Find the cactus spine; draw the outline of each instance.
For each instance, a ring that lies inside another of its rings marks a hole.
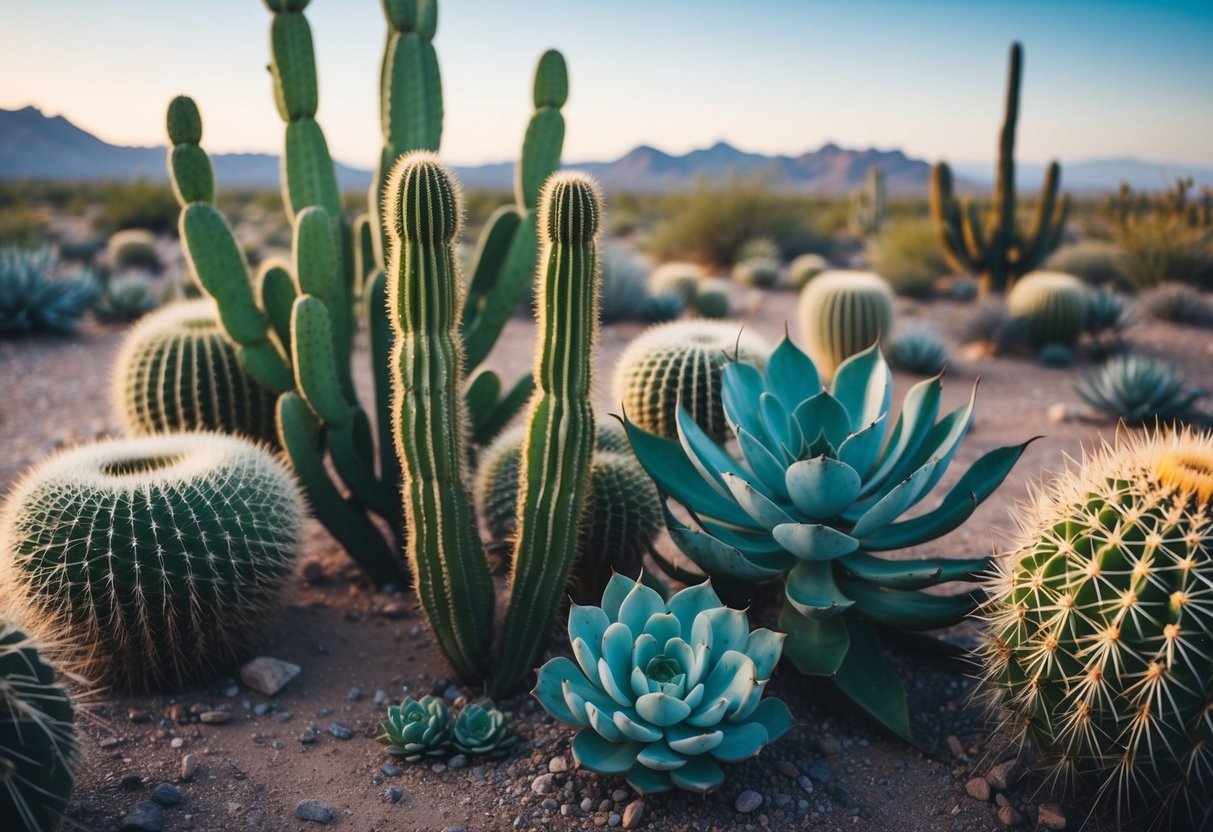
[[[958,200],[953,193],[951,171],[946,163],[938,163],[931,172],[930,209],[939,243],[950,265],[959,272],[980,274],[982,294],[1007,292],[1021,276],[1037,268],[1059,243],[1068,211],[1068,195],[1059,197],[1060,165],[1052,161],[1047,171],[1030,229],[1024,234],[1017,225],[1014,156],[1015,131],[1018,113],[1023,46],[1017,42],[1011,46],[1009,76],[992,203],[984,223],[975,204]]]
[[[1088,300],[1086,290],[1079,279],[1067,274],[1052,272],[1033,272],[1016,283],[1007,297],[1008,309],[1013,318],[1024,321],[1027,335],[1033,346],[1039,349],[1051,344],[1073,346],[1083,333]]]
[[[862,237],[871,237],[879,233],[884,222],[886,209],[886,198],[884,174],[883,170],[878,164],[868,168],[863,188],[856,191],[852,197],[850,219],[853,230]]]
[[[887,282],[875,274],[855,271],[833,271],[824,273],[810,281],[801,294],[799,305],[801,333],[807,345],[809,354],[820,370],[828,376],[848,358],[868,348],[891,329],[893,318],[893,293]]]
[[[469,682],[483,679],[487,673],[494,601],[493,588],[465,481],[464,445],[467,428],[462,396],[462,345],[456,331],[462,300],[455,248],[463,207],[454,177],[431,152],[417,151],[401,158],[392,169],[384,218],[389,240],[388,302],[394,335],[392,421],[397,448],[404,470],[404,505],[409,528],[406,551],[420,601],[439,643],[458,674]]]
[[[543,239],[537,300],[539,340],[535,372],[537,390],[531,403],[528,432],[523,445],[517,534],[510,577],[510,603],[504,623],[501,655],[491,683],[496,691],[507,692],[535,665],[557,612],[577,551],[579,524],[589,490],[589,474],[595,439],[595,423],[591,400],[593,381],[593,352],[597,336],[599,283],[597,247],[603,203],[596,181],[579,173],[558,173],[549,178],[540,198],[538,227]]]

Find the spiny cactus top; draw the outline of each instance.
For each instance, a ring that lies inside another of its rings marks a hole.
[[[1007,724],[1064,778],[1089,778],[1128,816],[1160,817],[1159,803],[1170,803],[1176,812],[1169,828],[1209,829],[1213,812],[1208,800],[1213,778],[1213,434],[1191,432],[1124,434],[1041,486],[1030,506],[1020,513],[1019,546],[999,561],[984,614],[989,623],[984,651],[984,689],[1005,714]]]
[[[14,488],[0,514],[0,605],[30,610],[30,620],[44,620],[63,641],[74,646],[83,676],[121,688],[171,687],[224,670],[238,659],[268,616],[276,611],[280,594],[293,571],[304,511],[297,485],[281,463],[267,451],[245,440],[211,432],[104,441],[57,453],[29,471]]]
[[[728,363],[723,376],[723,411],[742,453],[740,462],[705,433],[684,408],[678,408],[678,441],[652,435],[630,421],[625,422],[637,456],[663,493],[686,506],[703,531],[690,529],[667,510],[666,525],[680,550],[714,579],[727,579],[732,587],[783,578],[786,600],[780,626],[790,633],[786,652],[801,671],[834,676],[847,692],[868,691],[858,702],[899,733],[909,733],[904,694],[877,646],[869,622],[905,629],[925,630],[951,625],[970,613],[978,601],[971,593],[943,597],[918,591],[943,582],[965,580],[986,567],[987,559],[887,560],[871,554],[926,543],[955,529],[1001,484],[1025,446],[995,449],[978,459],[933,511],[899,522],[902,515],[926,497],[942,478],[968,432],[976,397],[938,420],[942,384],[939,376],[918,383],[906,395],[897,424],[890,432],[891,373],[876,345],[842,363],[829,387],[823,387],[813,362],[786,337],[769,359],[764,372],[745,362]],[[866,679],[883,668],[890,678],[875,698]]]
[[[606,588],[600,607],[572,605],[567,628],[575,661],[559,656],[541,667],[534,695],[554,718],[583,729],[573,739],[572,752],[580,765],[603,775],[626,775],[629,784],[642,793],[665,792],[675,787],[702,793],[719,787],[726,776],[718,763],[734,763],[751,757],[792,728],[791,714],[781,700],[761,696],[782,651],[784,636],[766,629],[750,630],[745,612],[724,607],[708,582],[675,593],[667,604],[656,591],[616,573]]]

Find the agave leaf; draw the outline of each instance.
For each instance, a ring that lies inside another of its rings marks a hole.
[[[692,710],[690,706],[682,700],[668,694],[657,692],[646,694],[638,698],[635,705],[637,712],[642,719],[657,727],[662,728],[682,722],[690,715]]]
[[[537,683],[533,693],[550,713],[560,721],[584,727],[588,722],[582,713],[575,712],[569,707],[565,694],[566,685],[582,701],[591,701],[601,706],[606,706],[608,710],[615,707],[603,693],[591,684],[576,664],[564,657],[557,657],[544,664],[537,673]]]
[[[657,740],[663,735],[660,731],[642,721],[637,713],[629,708],[627,709],[616,709],[612,714],[612,720],[615,727],[626,737],[630,740],[647,744]]]
[[[789,500],[785,482],[786,465],[756,437],[744,428],[739,428],[736,435],[743,457],[764,488],[767,495],[778,499]]]
[[[680,619],[673,614],[665,611],[664,601],[662,611],[652,615],[645,624],[642,636],[649,636],[654,640],[659,652],[670,639],[682,637],[682,629]]]
[[[667,606],[669,611],[679,623],[681,634],[684,639],[689,636],[695,619],[703,611],[720,606],[721,602],[708,580],[704,582],[685,588],[674,595],[669,601]]]
[[[842,404],[828,391],[823,391],[801,402],[794,410],[793,416],[797,421],[805,438],[818,436],[823,433],[833,448],[837,448],[852,432],[851,418]]]
[[[803,562],[822,562],[841,557],[855,551],[860,543],[849,535],[830,526],[819,524],[785,523],[774,527],[771,534],[785,549]]]
[[[605,739],[612,742],[626,742],[630,739],[635,739],[624,734],[613,722],[612,712],[601,710],[588,701],[585,705],[585,710],[591,728]]]
[[[858,615],[844,615],[850,641],[850,646],[845,659],[834,676],[835,683],[850,700],[891,731],[912,742],[909,722],[907,698],[901,681],[884,655],[871,625]]]
[[[753,522],[769,530],[780,524],[796,522],[786,512],[742,477],[726,473],[722,477],[737,504]]]
[[[835,581],[832,566],[829,562],[816,562],[804,561],[796,565],[787,575],[785,586],[785,593],[788,600],[801,614],[816,618],[829,617],[845,610],[855,603],[843,593]]]
[[[723,741],[710,752],[711,756],[720,762],[735,763],[754,757],[768,741],[768,735],[765,727],[760,721],[738,722],[721,722],[719,727],[723,734]]]
[[[841,560],[840,564],[857,578],[885,588],[903,590],[916,590],[950,581],[975,579],[982,573],[988,571],[990,558],[963,559],[939,558],[904,560],[890,560],[873,556],[863,551],[859,551]]]
[[[762,427],[758,409],[759,398],[765,387],[761,373],[755,367],[743,362],[734,361],[727,364],[722,372],[721,390],[722,394],[722,407],[731,428],[736,432],[742,427],[763,442],[767,439]]]
[[[851,467],[864,479],[872,468],[880,452],[885,429],[887,425],[887,414],[882,414],[869,424],[847,437],[837,449],[837,459]]]
[[[904,479],[873,503],[860,503],[855,507],[862,512],[855,521],[850,533],[857,538],[863,538],[887,526],[924,496],[926,486],[939,464],[939,460],[932,459]]]
[[[806,354],[799,350],[791,340],[785,336],[768,360],[765,372],[766,388],[779,399],[785,409],[792,409],[800,402],[819,391],[822,387],[816,367]]]
[[[941,375],[916,383],[907,393],[903,400],[899,417],[880,457],[876,469],[867,477],[864,490],[860,496],[865,497],[878,492],[887,479],[898,479],[892,473],[907,456],[915,452],[932,427],[938,411],[942,387]]]
[[[642,633],[636,640],[633,646],[631,662],[632,668],[629,678],[630,687],[633,697],[638,697],[652,691],[654,683],[647,677],[644,671],[650,661],[660,654],[664,641],[659,644],[656,638],[651,633]]]
[[[727,607],[718,607],[707,611],[696,618],[692,628],[692,640],[697,643],[708,643],[711,650],[718,655],[731,650],[744,652],[749,638],[748,620],[745,612]],[[707,628],[711,635],[702,633],[703,628]]]
[[[665,729],[665,738],[670,748],[679,753],[693,756],[703,754],[718,746],[723,739],[723,732],[719,730],[696,730],[684,724],[670,726]]]
[[[750,633],[744,651],[755,664],[756,677],[759,682],[764,682],[769,679],[781,655],[786,638],[785,634],[775,632],[765,628],[756,629]]]
[[[785,703],[781,700],[773,698],[768,698],[762,700],[749,717],[750,721],[762,724],[766,731],[768,743],[773,742],[785,735],[794,726],[794,721]]]
[[[689,722],[693,725],[703,727],[694,717],[700,717],[718,700],[723,699],[727,701],[726,714],[740,706],[750,689],[755,683],[755,666],[752,660],[743,653],[735,650],[720,652],[716,665],[712,668],[704,682],[705,690],[702,703],[695,711]]]
[[[670,778],[679,788],[696,793],[705,794],[717,788],[724,783],[725,776],[723,770],[707,756],[698,756],[689,760],[687,765],[669,774]],[[629,776],[629,783],[635,786],[635,782]]]
[[[603,690],[619,705],[629,708],[633,701],[627,692],[629,688],[630,662],[634,637],[627,626],[616,621],[609,626],[603,638],[602,655],[598,663],[597,679]]]
[[[801,441],[800,431],[793,432],[793,428],[788,412],[776,396],[768,392],[760,394],[759,405],[759,413],[771,446],[784,448],[798,452]]]
[[[695,584],[703,581],[709,577],[700,570],[698,566],[692,562],[695,569],[686,568],[678,565],[663,555],[656,547],[648,546],[647,550],[654,563],[673,580],[688,584]]]
[[[687,763],[686,758],[671,749],[664,740],[660,740],[647,746],[637,756],[637,762],[648,768],[659,771],[672,771],[682,767]]]
[[[634,585],[635,581],[615,571],[610,578],[604,591],[601,606],[610,621],[618,620],[619,609],[623,601]]]
[[[695,531],[684,526],[680,528],[669,527],[670,538],[683,553],[708,574],[755,582],[771,580],[782,574],[788,567],[782,560],[773,558],[766,564],[722,543],[706,533]]]
[[[687,457],[699,472],[703,479],[723,497],[729,498],[729,494],[721,478],[721,473],[726,471],[738,475],[743,475],[741,468],[721,447],[714,442],[679,402],[676,412],[676,425],[679,441]]]
[[[847,358],[836,370],[830,391],[843,406],[851,418],[849,431],[854,432],[888,412],[891,403],[892,385],[892,375],[877,341],[866,349]]]
[[[906,470],[913,470],[925,464],[930,459],[939,460],[932,476],[924,487],[924,493],[932,488],[944,474],[964,439],[971,425],[976,403],[977,386],[975,383],[968,402],[947,415],[934,427],[911,458]]]
[[[812,618],[802,615],[792,604],[784,604],[780,612],[779,625],[788,635],[784,651],[788,658],[799,671],[807,675],[832,676],[842,664],[849,647],[849,636],[844,615],[821,619]]]
[[[973,612],[981,602],[982,594],[976,591],[954,595],[935,595],[917,591],[901,591],[881,588],[844,575],[838,575],[838,585],[854,602],[856,610],[873,621],[896,629],[917,630],[936,629],[954,625]]]
[[[581,766],[603,775],[611,775],[622,774],[630,770],[643,747],[636,742],[613,743],[606,740],[592,730],[582,730],[576,734],[571,745],[574,757]]]
[[[596,672],[597,662],[601,655],[602,638],[611,622],[600,607],[584,606],[573,603],[570,608],[568,624],[568,633],[570,642],[573,646],[575,658],[583,673],[589,678]]]
[[[787,489],[793,503],[809,521],[818,522],[829,520],[840,515],[845,508],[849,506],[858,494],[862,485],[859,474],[846,463],[826,457],[820,457],[793,463],[787,468],[786,477]]]
[[[781,562],[786,561],[788,569],[794,562],[767,530],[755,529],[739,529],[704,518],[695,517],[705,531],[722,542],[737,549],[747,556],[764,561],[770,560],[773,556],[782,555],[787,557],[775,557],[774,559]]]
[[[641,583],[637,582],[623,601],[620,606],[618,621],[627,627],[633,639],[641,634],[645,629],[651,617],[666,612],[665,602],[657,592]],[[606,647],[604,638],[604,652]]]

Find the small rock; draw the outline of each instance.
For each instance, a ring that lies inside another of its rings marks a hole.
[[[309,560],[303,565],[302,574],[305,581],[312,584],[321,583],[325,581],[326,575],[323,563],[316,560]]]
[[[966,782],[965,789],[969,796],[981,802],[986,802],[990,801],[991,789],[990,783],[984,777],[974,777]]]
[[[273,706],[269,703],[259,703],[254,709],[254,714],[257,716],[265,716],[273,710]]]
[[[612,792],[611,797],[612,800],[617,803],[621,803],[629,797],[630,793],[624,789],[617,789]]]
[[[645,809],[645,804],[643,800],[636,800],[626,806],[622,814],[622,825],[624,829],[634,829],[639,827],[642,822]]]
[[[825,784],[829,782],[831,778],[831,772],[824,766],[816,765],[808,767],[807,772],[808,776],[817,782]]]
[[[298,665],[269,657],[258,657],[244,664],[240,670],[241,681],[248,687],[267,696],[273,696],[300,674],[301,669]]]
[[[298,739],[301,744],[306,745],[311,745],[316,744],[319,740],[319,733],[313,728],[310,727],[299,734]]]
[[[830,755],[834,755],[840,753],[842,749],[841,743],[835,738],[831,736],[827,736],[818,740],[817,744],[819,749],[823,754]]]
[[[166,807],[178,805],[184,799],[179,790],[169,783],[165,782],[160,784],[153,789],[150,796],[153,801],[158,804]]]
[[[141,775],[132,773],[123,776],[120,781],[120,784],[123,789],[130,790],[136,790],[142,787],[142,779]]]
[[[334,817],[329,807],[315,799],[306,799],[298,802],[294,811],[295,817],[301,820],[324,824],[330,823]]]
[[[347,694],[349,701],[357,701],[361,698],[362,694],[360,688],[356,687],[351,687]]]
[[[387,777],[395,777],[399,776],[403,773],[403,769],[400,767],[389,763],[385,763],[380,766],[380,772]]]
[[[442,696],[448,703],[452,703],[464,695],[462,689],[455,685],[451,685],[444,690]]]
[[[1059,803],[1043,803],[1038,807],[1037,820],[1038,825],[1051,830],[1062,830],[1066,828],[1067,821],[1063,808]]]
[[[1047,417],[1049,421],[1054,424],[1061,424],[1070,421],[1072,417],[1072,410],[1069,404],[1065,402],[1059,402],[1050,406],[1047,411]]]
[[[180,776],[183,781],[191,781],[194,775],[197,767],[197,757],[192,752],[184,755],[181,761],[181,765]]]
[[[120,832],[159,832],[163,827],[163,812],[160,806],[150,801],[141,801],[133,805],[119,828]]]
[[[790,795],[783,793],[778,793],[774,795],[774,803],[779,808],[783,808],[789,804],[792,799]]]
[[[384,791],[384,796],[387,801],[393,804],[399,803],[403,797],[403,793],[398,787],[390,786]]]
[[[558,801],[552,798],[545,798],[541,804],[541,808],[542,808],[548,811],[555,811],[559,806]]]
[[[763,799],[759,793],[753,790],[745,790],[738,795],[734,804],[736,811],[742,814],[747,814],[756,810],[762,805]]]
[[[238,685],[232,685],[225,689],[224,693],[225,697],[229,698],[233,698],[239,695],[240,689]]]
[[[563,773],[568,771],[568,763],[566,758],[562,756],[552,757],[548,764],[548,771],[552,773]]]
[[[591,811],[593,807],[593,801],[590,797],[586,797],[581,800],[580,807],[582,811],[587,813]]]
[[[183,747],[185,743],[184,738],[178,737],[174,737],[170,742],[170,746],[174,749],[179,749]]]
[[[466,767],[468,761],[466,755],[462,754],[457,754],[448,759],[447,764],[449,768],[457,770]]]
[[[148,722],[150,719],[150,712],[145,708],[137,707],[133,707],[128,710],[128,720],[133,723],[139,724]]]
[[[814,790],[813,783],[809,777],[802,775],[796,780],[806,794],[812,794]]]
[[[374,699],[373,700],[375,705],[382,705],[387,701],[388,695],[385,689],[377,689],[374,695]]]
[[[946,739],[946,743],[950,752],[954,758],[961,759],[967,756],[963,746],[959,738],[954,735],[949,735]]]
[[[539,795],[547,794],[556,790],[556,785],[554,781],[555,774],[550,773],[540,775],[533,780],[531,784],[531,789],[534,794]]]
[[[994,800],[995,804],[999,807],[1006,807],[1012,805],[1010,800],[1002,793],[996,793]]]
[[[792,762],[782,759],[775,760],[775,766],[778,771],[785,776],[794,779],[798,778],[800,774],[798,769]]]
[[[231,712],[221,711],[208,711],[201,714],[199,718],[202,723],[209,724],[224,724],[230,721],[232,717]]]
[[[607,826],[612,828],[620,826],[622,818],[620,814],[616,813],[612,813],[608,815]]]
[[[354,738],[355,732],[341,721],[335,721],[329,725],[329,733],[336,738],[343,740],[348,740]]]
[[[1010,759],[995,766],[987,773],[986,778],[990,785],[995,789],[1001,791],[1011,788],[1018,782],[1020,771],[1020,766],[1017,759]]]
[[[1021,814],[1012,806],[1002,806],[998,811],[998,818],[1005,826],[1012,827],[1022,824],[1023,818]]]

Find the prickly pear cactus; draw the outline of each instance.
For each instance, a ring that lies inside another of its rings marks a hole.
[[[39,653],[39,643],[6,617],[0,617],[0,817],[5,819],[7,829],[28,832],[49,832],[57,827],[72,789],[77,758],[77,745],[73,705],[66,691],[56,681],[55,672]]]
[[[801,293],[799,305],[800,328],[810,356],[819,370],[828,377],[848,358],[870,347],[883,334],[890,332],[893,320],[893,292],[886,280],[872,273],[838,270],[823,273],[812,279]]]
[[[210,430],[277,443],[275,421],[276,397],[252,380],[241,364],[236,349],[223,335],[213,300],[202,299],[173,304],[146,317],[128,333],[116,362],[111,396],[114,408],[128,433],[136,435]]]
[[[214,433],[189,433],[97,442],[58,453],[28,472],[14,488],[0,514],[0,608],[22,602],[73,650],[71,666],[88,678],[121,689],[174,688],[224,670],[238,659],[278,604],[280,594],[293,572],[304,510],[301,495],[291,475],[271,454],[246,440]]]
[[[1008,295],[1008,308],[1013,318],[1022,320],[1031,343],[1038,349],[1049,344],[1061,344],[1069,346],[1075,344],[1084,331],[1087,308],[1087,293],[1081,281],[1073,276],[1055,272],[1033,272],[1020,279]]]
[[[1020,546],[1000,561],[984,613],[989,625],[983,653],[985,691],[1006,716],[1007,725],[1063,778],[1090,781],[1126,817],[1156,814],[1161,803],[1173,813],[1169,828],[1208,829],[1213,817],[1207,797],[1213,787],[1213,598],[1213,435],[1190,432],[1121,436],[1043,487],[1021,523]]]
[[[721,376],[724,367],[735,353],[738,359],[762,366],[773,348],[766,340],[744,329],[740,323],[705,321],[700,320],[669,323],[652,327],[631,343],[620,357],[613,375],[614,398],[620,402],[629,419],[649,432],[676,439],[676,411],[680,401],[702,428],[720,442],[728,435],[728,428],[721,405]]]

